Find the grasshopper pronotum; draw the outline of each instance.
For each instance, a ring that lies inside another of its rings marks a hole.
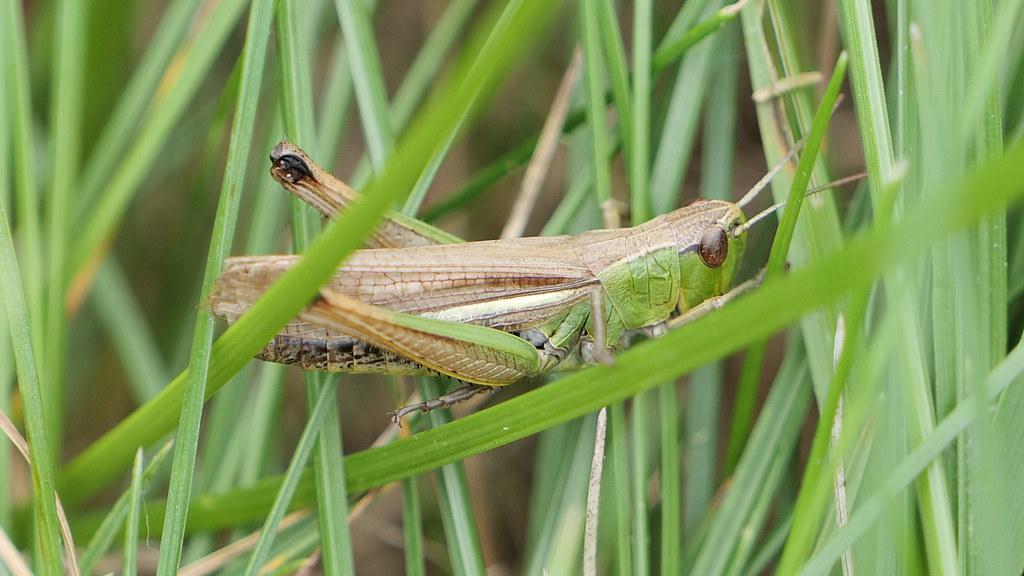
[[[757,187],[739,202],[700,200],[632,228],[590,231],[579,235],[458,243],[456,238],[423,222],[394,213],[384,220],[367,242],[368,249],[355,252],[337,271],[314,302],[267,344],[258,357],[307,369],[343,372],[409,374],[436,372],[464,381],[465,385],[437,399],[408,406],[395,413],[397,418],[413,410],[445,406],[485,390],[510,384],[525,377],[610,360],[609,351],[627,345],[636,334],[655,335],[717,307],[754,285],[754,280],[729,290],[742,253],[748,226],[778,205],[747,221],[741,207],[758,191]],[[271,153],[271,175],[288,190],[331,218],[359,194],[316,165],[299,147],[283,141]],[[229,260],[209,299],[213,313],[233,323],[299,255],[234,257]]]

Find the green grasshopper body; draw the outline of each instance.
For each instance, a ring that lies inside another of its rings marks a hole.
[[[593,231],[573,236],[541,237],[463,243],[427,224],[395,214],[384,221],[368,242],[369,248],[352,254],[321,291],[321,297],[282,330],[262,351],[260,358],[316,370],[407,374],[434,371],[477,385],[502,386],[530,376],[607,359],[606,350],[622,347],[637,333],[657,334],[670,324],[717,305],[729,289],[745,245],[745,218],[741,208],[730,202],[701,200],[632,228]],[[233,323],[299,256],[243,256],[230,259],[209,300],[214,313]],[[271,155],[271,173],[282,185],[330,217],[356,198],[356,193],[314,164],[299,148],[282,141]]]

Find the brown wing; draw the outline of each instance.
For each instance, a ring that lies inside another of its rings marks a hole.
[[[584,298],[588,287],[597,281],[586,266],[577,259],[572,237],[541,237],[515,240],[502,240],[438,246],[356,251],[335,274],[326,287],[364,302],[399,311],[448,318],[495,327],[506,327],[520,323],[524,313],[535,319],[544,316],[543,309],[563,310],[565,305]],[[210,297],[210,304],[215,314],[233,322],[259,298],[269,285],[298,261],[300,256],[230,257]],[[314,337],[331,337],[323,328],[297,321],[286,326],[282,333]]]

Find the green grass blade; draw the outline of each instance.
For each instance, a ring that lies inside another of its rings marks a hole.
[[[445,54],[449,51],[465,27],[479,0],[452,0],[448,5],[440,18],[432,28],[430,34],[410,66],[394,96],[389,115],[393,129],[398,133],[408,124],[428,87],[435,79],[443,63]]]
[[[652,201],[650,157],[651,133],[650,128],[652,79],[651,74],[651,60],[653,24],[653,8],[651,0],[637,2],[633,25],[632,117],[627,121],[631,123],[632,139],[630,145],[631,151],[630,182],[631,218],[634,225],[647,221],[652,215],[652,209],[659,213],[664,212]]]
[[[148,106],[162,76],[167,73],[167,68],[176,50],[180,49],[182,41],[194,16],[200,0],[176,0],[169,5],[122,95],[99,137],[83,169],[82,182],[77,193],[76,214],[90,206],[124,151],[129,139]]]
[[[682,543],[681,533],[682,523],[680,499],[681,485],[680,461],[679,408],[676,390],[676,383],[663,384],[658,390],[658,405],[661,436],[660,440],[661,452],[660,470],[661,488],[661,548],[660,572],[670,574],[681,573],[680,558]]]
[[[321,387],[313,409],[300,437],[271,510],[262,526],[259,539],[247,563],[245,574],[256,575],[266,562],[280,522],[287,509],[303,470],[316,442],[326,414],[333,408],[335,387],[331,385]]]
[[[128,503],[127,520],[125,524],[125,536],[123,558],[124,576],[135,576],[137,572],[137,546],[140,511],[142,503],[142,486],[144,473],[143,468],[143,452],[141,448],[137,451],[131,477],[131,484],[128,494]]]
[[[724,25],[737,18],[744,2],[740,1],[723,7],[679,36],[667,36],[653,56],[652,67],[655,72],[663,70],[702,40],[715,32]]]
[[[550,574],[565,574],[580,572],[584,538],[586,511],[586,502],[591,460],[594,452],[596,428],[596,414],[589,414],[583,420],[566,456],[569,458],[564,487],[554,505],[553,516],[554,521],[543,568]]]
[[[28,444],[35,454],[53,455],[48,435],[51,428],[46,424],[46,409],[42,397],[43,388],[38,367],[38,360],[33,344],[22,281],[8,221],[6,206],[0,206],[0,282],[16,363],[19,388],[24,404]],[[54,461],[49,457],[37,457],[31,459],[34,516],[38,532],[39,555],[42,564],[35,568],[42,573],[56,575],[62,573],[62,550],[56,510],[56,493],[54,485]]]
[[[318,449],[314,461],[316,471],[318,519],[325,572],[332,574],[354,574],[352,547],[349,534],[347,496],[344,489],[344,463],[341,447],[341,431],[333,398],[319,432]],[[308,24],[302,17],[301,2],[283,2],[278,5],[278,44],[281,52],[284,98],[282,102],[286,133],[291,140],[302,146],[310,146],[316,142],[312,87],[308,50],[303,49],[304,43],[310,34]],[[292,229],[295,248],[300,253],[305,251],[319,229],[319,220],[299,198],[292,198],[293,216]],[[312,413],[315,409],[315,401],[325,388],[335,389],[329,375],[305,374],[308,410]],[[351,56],[351,42],[347,50]]]
[[[0,412],[11,414],[10,399],[12,395],[15,371],[11,347],[10,332],[5,306],[0,306]],[[7,96],[4,92],[0,97],[0,207],[7,207],[11,199],[9,184],[9,147],[7,114],[8,108]],[[0,525],[10,525],[13,505],[13,493],[11,489],[11,444],[7,442],[0,442]],[[5,45],[2,36],[6,31],[0,26],[0,46]]]
[[[607,60],[613,100],[618,111],[618,122],[617,126],[623,145],[623,151],[626,167],[631,166],[631,149],[633,142],[631,133],[632,125],[632,104],[630,95],[629,74],[624,46],[615,10],[615,6],[612,0],[602,0],[598,5],[598,14],[604,56]],[[648,33],[646,40],[650,40]],[[649,76],[646,82],[650,83]]]
[[[388,114],[387,97],[380,65],[380,60],[370,18],[364,3],[357,0],[335,0],[336,7],[344,38],[368,151],[375,171],[379,172],[385,164],[385,160],[395,144]]]
[[[631,219],[634,225],[647,221],[652,215],[652,211],[662,208],[653,201],[651,179],[651,99],[652,81],[651,64],[653,24],[653,4],[648,0],[637,2],[633,22],[633,64],[631,116],[627,118],[631,140],[627,147],[631,154],[629,167]],[[662,500],[661,545],[661,572],[677,574],[680,542],[678,406],[674,382],[668,382],[659,390]],[[646,449],[648,441],[642,416],[647,414],[648,395],[642,394],[633,399],[633,452],[632,456],[633,542],[632,558],[634,574],[646,574],[650,571],[648,530]]]
[[[1024,395],[1018,382],[1006,390],[999,399],[995,413],[991,417],[988,444],[1002,467],[995,471],[1004,485],[1002,490],[993,495],[1002,497],[998,502],[998,520],[992,520],[990,515],[986,522],[1005,530],[1002,534],[989,536],[989,541],[1003,546],[1001,550],[997,548],[982,557],[1000,568],[995,569],[989,568],[994,573],[1013,573],[1014,567],[1024,566],[1024,551],[1022,547],[1024,533],[1021,529],[1024,512],[1024,501],[1004,484],[1024,475],[1024,456],[1020,454],[1021,444],[1014,440],[1024,434],[1019,416]],[[1003,362],[1009,364],[1016,355],[1012,352]],[[981,549],[986,550],[984,540]]]
[[[43,352],[43,275],[42,244],[39,211],[39,190],[37,178],[36,153],[29,67],[25,38],[22,4],[19,0],[4,0],[0,17],[2,29],[4,82],[12,137],[11,142],[13,157],[13,176],[19,235],[18,245],[21,256],[29,318],[33,327],[33,344],[39,351]]]
[[[439,507],[453,573],[458,575],[484,574],[484,562],[470,497],[465,470],[461,463],[453,463],[440,468],[437,473]],[[444,393],[440,378],[420,378],[420,393],[423,398],[434,398]],[[451,421],[451,415],[449,411],[434,410],[428,416],[430,427],[435,429]]]
[[[615,565],[618,574],[631,574],[633,570],[630,533],[630,493],[625,406],[624,402],[617,402],[610,407],[610,428],[609,459],[614,488],[613,501],[615,513],[614,520],[616,524],[615,537]]]
[[[812,170],[845,75],[848,57],[843,52],[838,59],[832,75],[815,115],[812,129],[803,150],[787,203],[771,251],[767,268],[767,277],[779,275],[783,270],[790,243],[796,226],[798,211],[810,180]],[[810,486],[815,486],[822,467],[812,464],[806,468],[804,480],[794,515],[794,524],[778,570],[792,570],[790,558],[797,559],[802,545],[804,551],[810,547],[825,502],[824,498],[812,499]],[[810,463],[815,463],[824,458],[837,407],[844,387],[836,379],[829,389],[827,399],[821,408],[821,419],[815,433]],[[859,314],[851,314],[850,340],[857,341],[853,327],[859,326]]]
[[[580,0],[578,4],[584,59],[584,77],[586,89],[587,122],[592,140],[592,168],[594,172],[595,194],[600,204],[611,199],[611,184],[607,161],[608,139],[605,121],[604,76],[604,66],[600,43],[600,34],[596,3],[586,0]]]
[[[573,421],[544,431],[540,435],[534,469],[533,488],[531,492],[531,506],[528,518],[526,549],[523,573],[528,574],[541,574],[548,565],[548,559],[552,555],[551,548],[555,545],[557,525],[565,494],[577,444],[580,434],[580,421]]]
[[[803,574],[825,573],[838,559],[840,555],[877,522],[898,493],[920,477],[923,472],[979,417],[976,404],[980,401],[977,395],[964,400],[939,423],[928,437],[922,439],[915,448],[888,476],[875,492],[862,500],[845,526],[832,535],[802,569]],[[1021,376],[1024,372],[1024,347],[1018,345],[988,376],[985,383],[985,401],[994,399],[1005,390],[1020,388]]]
[[[113,257],[104,262],[97,274],[95,286],[90,298],[92,307],[118,353],[136,400],[140,405],[156,396],[170,375],[138,302],[133,293],[120,263]]]
[[[51,426],[52,452],[49,456],[57,461],[61,448],[67,339],[67,320],[65,316],[65,290],[66,262],[73,198],[77,185],[82,139],[82,106],[87,32],[85,28],[88,19],[87,4],[72,0],[57,3],[57,27],[54,53],[56,78],[52,86],[51,103],[51,126],[53,137],[51,144],[52,176],[47,204],[47,256],[50,280],[47,285],[45,362],[44,397],[49,413],[47,421]]]
[[[354,574],[352,546],[349,533],[347,495],[344,488],[344,462],[341,446],[341,430],[337,413],[336,400],[332,399],[319,432],[319,440],[314,460],[317,495],[317,516],[324,569],[329,574]],[[303,48],[304,42],[310,35],[311,22],[302,18],[301,2],[287,2],[281,4],[278,17],[279,44],[282,48],[283,71],[287,92],[293,95],[285,103],[285,122],[289,139],[304,146],[313,142],[315,121],[312,112],[313,95],[308,50]],[[319,220],[299,198],[292,198],[294,247],[300,253],[306,250],[309,244],[319,231]],[[336,378],[329,375],[308,373],[304,375],[307,395],[307,409],[314,413],[317,398],[325,388],[335,388]]]
[[[744,453],[733,477],[733,484],[714,513],[709,530],[693,567],[693,573],[711,575],[724,573],[742,536],[742,531],[757,504],[759,493],[772,488],[766,485],[778,461],[787,462],[793,449],[810,400],[806,359],[800,347],[792,346],[789,351],[777,378],[770,391],[750,440],[750,449]]]
[[[722,365],[710,364],[692,373],[688,388],[684,420],[685,462],[683,482],[683,531],[686,536],[693,535],[710,504],[716,487],[718,460],[718,426],[721,403]],[[739,28],[731,28],[722,32],[722,39],[715,60],[716,72],[713,77],[711,92],[716,96],[709,100],[703,131],[701,197],[711,199],[728,199],[732,197],[735,135],[737,118],[738,74],[739,62],[736,51],[739,45]]]
[[[270,31],[273,4],[272,0],[254,0],[250,8],[246,43],[243,50],[240,86],[232,127],[227,163],[203,279],[202,295],[208,294],[221,270],[224,260],[230,253],[253,129]],[[164,519],[157,573],[165,576],[178,572],[187,516],[187,506],[191,491],[203,404],[205,399],[213,337],[214,319],[209,310],[201,310],[197,315],[186,382],[168,495],[169,513]]]
[[[279,68],[282,115],[286,136],[295,143],[317,156],[318,152],[314,147],[317,142],[313,112],[313,99],[311,74],[308,63],[308,52],[304,49],[310,32],[303,26],[306,22],[300,3],[293,1],[277,2],[276,29],[277,50],[282,63]],[[319,231],[319,218],[311,207],[293,197],[291,201],[292,211],[292,236],[295,250],[300,253],[306,250]]]
[[[107,187],[96,202],[96,206],[78,224],[78,240],[70,256],[68,272],[71,279],[77,276],[113,234],[137,187],[156,161],[169,133],[179,122],[187,107],[245,6],[244,0],[228,0],[217,5],[209,16],[205,26],[190,49],[177,81],[153,107],[140,128],[135,143],[120,159],[117,171],[111,176]]]
[[[418,482],[416,478],[409,478],[402,481],[403,497],[403,538],[406,576],[422,576],[426,575],[422,525],[423,521],[421,505],[418,488]]]
[[[698,126],[705,93],[704,87],[709,83],[711,57],[715,51],[714,47],[715,39],[708,43],[696,47],[682,63],[676,76],[669,99],[668,107],[650,173],[650,200],[654,213],[664,213],[679,205],[679,191],[695,141],[695,134]],[[715,8],[717,0],[704,9],[704,13],[708,13]]]
[[[129,510],[131,494],[130,490],[126,490],[109,509],[98,528],[90,539],[85,549],[79,557],[79,567],[82,574],[91,574],[102,556],[107,553],[121,529]],[[149,485],[150,481],[171,452],[172,442],[168,442],[150,458],[143,472],[143,484],[144,488]],[[138,538],[137,530],[134,537]]]
[[[769,90],[781,79],[774,60],[777,53],[784,66],[781,74],[794,75],[801,72],[793,53],[796,40],[785,28],[777,25],[773,37],[776,44],[770,46],[763,19],[766,10],[776,24],[774,4],[747,3],[740,12],[749,71],[754,91]],[[756,101],[757,115],[767,166],[776,165],[799,138],[809,130],[811,106],[806,93],[788,93],[780,99]],[[792,246],[790,258],[794,267],[817,261],[836,251],[843,241],[834,203],[828,194],[818,195],[818,201],[807,204],[798,223],[797,242]],[[832,376],[834,325],[829,309],[815,312],[801,319],[801,329],[817,397],[823,397]],[[755,405],[756,386],[741,386],[734,408],[733,420],[746,420],[747,424],[734,424],[748,429],[752,414],[751,407]],[[786,169],[774,177],[771,188],[776,201],[784,200],[790,188],[792,176]],[[823,162],[818,162],[815,172],[816,181],[829,181]],[[731,469],[727,458],[726,473]],[[739,449],[733,448],[733,459]],[[755,382],[749,375],[747,382]]]
[[[319,128],[318,149],[327,167],[332,165],[344,132],[353,90],[352,79],[343,40],[340,36],[335,41],[332,51],[327,77],[318,108]]]

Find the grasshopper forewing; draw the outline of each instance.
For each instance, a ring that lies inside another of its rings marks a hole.
[[[424,223],[397,214],[386,218],[368,242],[368,248],[354,253],[321,290],[321,296],[268,343],[258,358],[315,370],[406,374],[439,372],[476,386],[472,389],[507,385],[525,377],[598,362],[606,351],[623,347],[636,332],[657,333],[666,326],[715,306],[737,292],[728,292],[745,244],[745,217],[740,207],[731,202],[701,200],[632,228],[593,231],[573,236],[541,237],[464,243]],[[299,256],[283,255],[230,258],[209,299],[214,313],[233,323]],[[283,141],[273,150],[271,173],[283,186],[331,218],[358,194],[323,170],[295,146]]]

